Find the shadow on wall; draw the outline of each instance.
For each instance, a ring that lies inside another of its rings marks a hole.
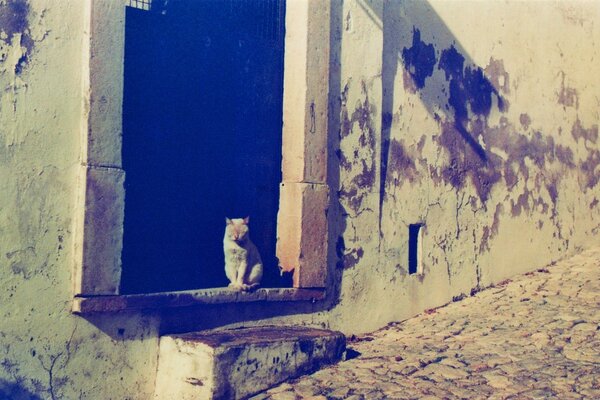
[[[330,47],[329,80],[328,139],[328,148],[327,183],[330,189],[330,202],[327,213],[328,221],[328,253],[327,262],[328,274],[327,309],[332,308],[338,303],[340,298],[342,275],[344,267],[344,249],[340,249],[339,243],[346,229],[346,220],[344,216],[344,209],[339,199],[340,177],[340,160],[336,155],[340,148],[341,111],[342,107],[341,100],[341,49],[343,26],[343,0],[332,0],[330,4]]]
[[[495,106],[501,113],[507,110],[508,104],[497,88],[500,83],[495,75],[493,83],[487,76],[489,72],[477,66],[440,17],[426,1],[385,1],[382,15],[378,15],[381,21],[383,33],[382,79],[383,92],[382,107],[382,140],[380,206],[382,205],[387,181],[391,154],[400,168],[414,169],[414,161],[409,160],[401,144],[391,140],[391,130],[394,117],[395,89],[398,74],[402,72],[405,91],[418,95],[422,103],[433,117],[443,127],[439,142],[450,152],[450,165],[444,169],[440,178],[458,189],[464,185],[466,172],[477,168],[481,182],[475,182],[481,201],[487,200],[490,186],[501,177],[495,172],[488,154],[480,142],[481,127],[470,126],[469,122],[475,120],[485,122]],[[502,89],[508,91],[508,79],[503,79]],[[432,38],[434,42],[427,42],[423,38]]]
[[[511,77],[502,59],[495,59],[491,50],[486,65],[478,65],[427,0],[356,0],[357,4],[372,21],[372,29],[380,30],[383,41],[381,64],[382,89],[379,206],[379,224],[386,213],[387,193],[407,182],[416,187],[429,180],[437,187],[452,187],[454,191],[476,192],[469,199],[472,207],[495,210],[493,224],[482,228],[482,235],[478,250],[480,254],[489,250],[489,242],[498,232],[498,219],[505,214],[508,219],[537,213],[552,223],[558,250],[569,248],[557,207],[560,184],[567,172],[578,175],[577,182],[584,193],[599,183],[600,150],[593,146],[587,147],[580,161],[575,159],[574,147],[555,142],[555,132],[544,132],[535,129],[535,123],[524,109],[515,119],[508,116],[511,94]],[[374,167],[366,168],[366,163],[374,157],[359,159],[349,154],[339,160],[347,165],[347,170],[354,168],[354,186],[339,195],[350,204],[360,203],[356,189],[375,190],[373,177],[365,180],[359,169],[374,171]],[[434,132],[419,132],[416,126],[403,126],[414,114],[410,110],[413,102],[418,102],[438,125]],[[555,108],[559,111],[569,106],[578,110],[577,89],[565,88],[563,71],[563,87],[558,90]],[[573,123],[571,134],[576,143],[582,139],[596,144],[598,139],[598,125],[585,129],[578,118]],[[510,200],[489,205],[493,187],[503,187],[510,195]],[[434,163],[423,151],[426,142],[440,149]],[[364,254],[356,252],[356,257],[341,261],[344,269],[352,268]],[[485,49],[498,37],[484,33],[478,40]],[[352,30],[352,14],[343,16],[344,29]],[[347,250],[357,243],[340,243],[340,254],[350,254]],[[541,229],[545,221],[540,217],[537,227]],[[534,69],[526,60],[515,60]],[[369,107],[363,107],[362,112],[369,114]]]
[[[28,390],[17,383],[10,382],[0,379],[0,399],[21,400],[42,400],[42,398],[34,394]]]

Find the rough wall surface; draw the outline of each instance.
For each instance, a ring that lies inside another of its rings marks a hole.
[[[600,76],[594,73],[600,53],[600,10],[594,2],[483,2],[334,0],[332,44],[339,84],[338,125],[330,128],[337,186],[329,189],[340,214],[335,243],[338,261],[334,267],[336,301],[324,312],[318,305],[298,306],[295,311],[274,310],[272,305],[226,306],[204,309],[196,321],[184,311],[162,315],[165,326],[192,321],[195,328],[245,324],[294,323],[325,326],[349,333],[367,332],[394,320],[400,320],[507,277],[543,265],[597,241],[600,224],[600,150],[598,146]],[[56,0],[0,0],[0,397],[55,399],[147,399],[153,391],[160,317],[139,313],[81,318],[70,314],[73,223],[83,104],[81,75],[85,2]],[[423,275],[407,275],[408,224],[423,223]]]
[[[84,9],[84,1],[42,0],[0,0],[0,398],[23,399],[148,399],[153,389],[152,372],[156,362],[156,325],[148,317],[136,315],[94,320],[95,326],[83,319],[70,314],[73,219],[82,107],[81,75]]]
[[[341,58],[341,126],[339,131],[340,201],[345,219],[345,232],[338,238],[339,268],[343,269],[340,305],[333,310],[333,328],[345,330],[372,329],[394,319],[401,319],[529,269],[543,265],[590,245],[597,237],[600,221],[598,205],[600,169],[598,134],[600,78],[593,72],[600,54],[600,8],[592,2],[535,3],[531,2],[360,1],[343,3]],[[408,275],[408,224],[423,223],[423,275]],[[346,315],[363,315],[359,329]]]

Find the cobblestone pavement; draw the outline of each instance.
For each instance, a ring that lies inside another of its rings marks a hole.
[[[360,354],[354,358],[277,387],[251,399],[255,400],[336,399],[450,399],[600,399],[600,249],[595,249],[543,269],[514,278],[462,300],[428,312],[407,321],[393,324],[377,332],[349,342],[349,347]]]

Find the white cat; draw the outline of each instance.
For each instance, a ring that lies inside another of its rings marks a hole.
[[[229,286],[235,290],[248,291],[258,287],[263,275],[263,264],[258,250],[249,237],[249,217],[241,219],[232,219],[226,218],[226,226],[224,238],[225,273],[230,282]]]

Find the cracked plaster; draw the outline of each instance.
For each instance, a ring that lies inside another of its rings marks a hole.
[[[329,131],[340,144],[329,154],[339,160],[339,186],[330,190],[339,197],[343,231],[334,239],[339,275],[339,300],[330,310],[268,319],[272,323],[299,323],[339,329],[347,333],[366,332],[441,304],[530,268],[536,268],[592,244],[600,224],[599,207],[600,152],[597,145],[600,78],[591,72],[600,49],[599,11],[589,3],[573,2],[557,5],[529,3],[473,3],[467,10],[450,2],[334,1],[340,20],[341,48],[332,52],[339,57],[339,77],[340,126]],[[0,393],[29,394],[31,398],[105,398],[109,391],[113,398],[147,399],[153,388],[159,324],[158,316],[136,313],[82,319],[70,314],[73,220],[83,112],[82,70],[84,3],[55,0],[0,0],[0,136]],[[423,222],[424,275],[407,276],[408,224]],[[427,50],[426,68],[411,85],[403,63],[419,61],[414,43]],[[462,67],[439,68],[443,51],[454,48],[464,59]],[[383,151],[390,152],[386,162],[382,162]]]

